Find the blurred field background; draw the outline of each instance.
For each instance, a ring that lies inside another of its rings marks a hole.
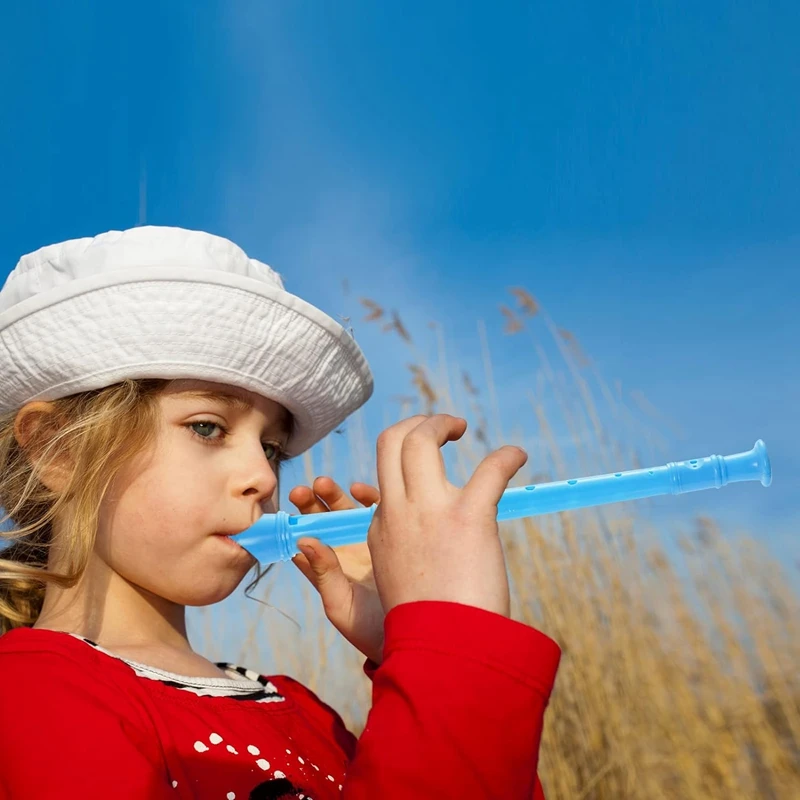
[[[509,522],[500,525],[512,587],[512,617],[546,632],[563,647],[563,660],[546,719],[539,770],[549,799],[568,800],[636,798],[800,798],[800,604],[791,572],[797,565],[780,565],[749,531],[723,530],[713,518],[700,516],[690,525],[650,514],[655,498]],[[385,335],[399,337],[408,349],[409,394],[395,397],[385,413],[385,425],[415,413],[447,412],[467,417],[470,426],[461,441],[443,448],[451,482],[462,486],[485,454],[507,442],[525,446],[530,458],[511,486],[652,466],[708,453],[667,453],[664,430],[672,423],[641,393],[622,394],[621,387],[598,373],[588,352],[570,331],[560,328],[525,287],[509,287],[493,317],[477,321],[474,348],[482,354],[482,374],[465,373],[435,321],[423,333],[407,329],[399,312],[387,312],[379,298],[357,298],[363,314],[357,324],[379,326]],[[256,591],[260,604],[238,592],[219,606],[189,612],[194,646],[209,657],[237,661],[270,674],[288,673],[308,685],[337,710],[354,733],[361,733],[370,705],[370,684],[361,671],[363,659],[325,619],[318,596],[292,564],[277,565]],[[346,488],[356,479],[376,484],[374,444],[379,431],[366,430],[361,411],[302,459],[302,476],[280,489],[283,496],[297,483],[310,484],[317,475],[331,475]],[[510,343],[530,353],[520,361],[527,364],[529,419],[501,420],[498,410],[503,387],[495,385],[486,325],[499,325]],[[434,342],[433,348],[419,346],[418,338]],[[737,492],[736,484],[720,491]]]

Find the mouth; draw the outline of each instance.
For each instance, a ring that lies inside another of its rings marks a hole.
[[[212,534],[213,537],[224,541],[230,547],[246,553],[248,552],[236,541],[232,537],[243,531],[234,531],[232,532],[219,532]]]

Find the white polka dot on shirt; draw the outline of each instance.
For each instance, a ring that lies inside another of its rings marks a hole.
[[[256,747],[253,745],[248,745],[247,749],[250,754],[255,755],[260,755],[260,750]]]
[[[196,741],[194,744],[194,749],[199,752],[204,752],[209,750],[209,749],[204,743],[200,741]]]
[[[238,755],[238,751],[231,745],[227,745],[226,748],[229,752],[233,753]]]
[[[228,792],[226,796],[227,800],[235,800],[236,798],[236,796],[234,792]]]
[[[285,773],[279,770],[275,770],[274,777],[277,779],[286,777]]]
[[[222,737],[216,733],[212,733],[209,738],[209,741],[213,744],[218,744],[223,741]]]
[[[259,759],[255,762],[261,769],[265,771],[269,769],[270,768],[270,764],[267,760],[263,759]]]

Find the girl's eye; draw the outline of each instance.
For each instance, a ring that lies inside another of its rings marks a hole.
[[[186,426],[192,430],[192,435],[207,444],[213,444],[222,440],[229,432],[225,427],[220,424],[209,421],[198,421],[200,422],[191,423]],[[279,446],[269,442],[263,442],[268,460],[273,461],[273,460],[282,461],[282,453]],[[217,428],[222,432],[222,436],[218,437],[210,438],[195,431],[194,428],[205,427]]]

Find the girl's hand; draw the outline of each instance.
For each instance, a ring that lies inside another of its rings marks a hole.
[[[377,664],[382,662],[384,635],[384,612],[373,576],[370,552],[366,543],[340,546],[332,548],[313,537],[301,537],[297,543],[303,554],[294,556],[292,561],[320,594],[326,616],[341,634],[362,653]],[[318,477],[311,488],[304,486],[295,487],[289,494],[290,501],[304,514],[350,509],[358,507],[330,477]],[[351,487],[352,496],[364,506],[368,507],[381,500],[377,488],[361,483],[354,483]]]
[[[446,442],[460,440],[467,428],[466,420],[446,414],[431,416],[418,415],[402,421],[385,430],[377,440],[377,476],[382,500],[372,519],[367,538],[380,599],[387,614],[398,605],[424,600],[446,601],[473,606],[508,617],[510,612],[509,588],[505,560],[498,533],[497,513],[499,501],[509,482],[527,460],[527,454],[518,447],[504,446],[484,458],[464,488],[455,487],[447,479],[441,449]]]

